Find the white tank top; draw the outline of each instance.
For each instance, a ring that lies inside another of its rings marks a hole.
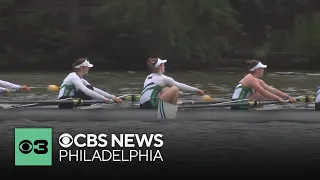
[[[140,104],[142,104],[150,100],[151,96],[154,91],[161,92],[162,89],[168,86],[170,87],[172,86],[176,86],[181,90],[192,92],[195,91],[195,92],[199,91],[199,89],[182,83],[176,81],[172,78],[162,74],[156,73],[152,73],[146,77],[144,84],[144,87],[141,94],[140,100]]]
[[[88,85],[90,85],[86,80],[81,78],[74,72],[72,72],[66,77],[60,87],[58,98],[65,96],[73,97],[75,93],[75,91],[81,90],[82,92],[91,97],[94,99],[99,99],[103,100],[106,98],[114,98],[115,96],[107,93],[98,88],[94,87],[94,91],[86,87]]]
[[[316,96],[315,103],[319,103],[320,101],[320,88],[319,88],[316,94]]]

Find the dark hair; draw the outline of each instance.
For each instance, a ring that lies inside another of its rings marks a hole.
[[[154,71],[155,67],[154,67],[156,64],[158,60],[158,58],[148,58],[147,60],[147,64],[148,68],[150,71]]]
[[[246,60],[247,70],[250,71],[250,69],[251,69],[256,66],[259,62],[260,61],[254,60]]]
[[[84,58],[80,58],[76,60],[72,65],[72,69],[74,72],[78,70],[80,68],[75,68],[75,66],[79,65],[86,61],[88,59]]]

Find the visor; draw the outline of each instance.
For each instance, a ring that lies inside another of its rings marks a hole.
[[[93,64],[89,64],[91,63],[87,60],[82,63],[74,67],[76,68],[85,67],[89,67],[89,68],[93,67]]]
[[[161,60],[159,57],[157,61],[157,62],[154,67],[157,68],[162,64],[166,63],[168,61],[166,60]]]
[[[265,65],[260,62],[256,65],[256,66],[250,69],[250,71],[255,71],[256,69],[263,68],[267,68],[267,65]]]

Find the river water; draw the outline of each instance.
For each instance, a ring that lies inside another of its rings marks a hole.
[[[230,99],[235,87],[237,84],[246,73],[224,70],[213,72],[201,72],[197,71],[177,72],[175,73],[169,72],[165,74],[172,77],[176,80],[199,88],[205,91],[205,93],[215,98],[221,98]],[[54,99],[57,97],[57,93],[47,92],[46,87],[51,84],[60,86],[63,80],[68,74],[68,72],[63,73],[59,72],[47,73],[36,73],[10,73],[0,74],[0,79],[5,80],[19,84],[25,84],[31,87],[40,87],[38,88],[33,88],[29,93],[16,93],[9,97],[1,97],[1,99],[46,99],[44,100]],[[126,72],[90,72],[86,79],[95,86],[113,94],[118,95],[130,93],[138,94],[141,92],[145,77],[149,74],[146,72],[140,72],[128,71]],[[294,96],[305,95],[315,95],[316,86],[320,84],[320,72],[270,72],[266,71],[263,79],[266,83]]]

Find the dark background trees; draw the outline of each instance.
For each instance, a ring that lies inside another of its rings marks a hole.
[[[304,68],[309,69],[320,68],[320,2],[315,0],[89,0],[44,0],[0,0],[0,68],[5,69],[61,69],[70,68],[72,62],[79,57],[87,57],[101,69],[137,70],[145,68],[145,59],[150,56],[170,59],[169,68],[203,69],[208,68],[237,66],[242,68],[244,59],[250,59],[254,58],[262,60],[271,66],[279,68]]]

